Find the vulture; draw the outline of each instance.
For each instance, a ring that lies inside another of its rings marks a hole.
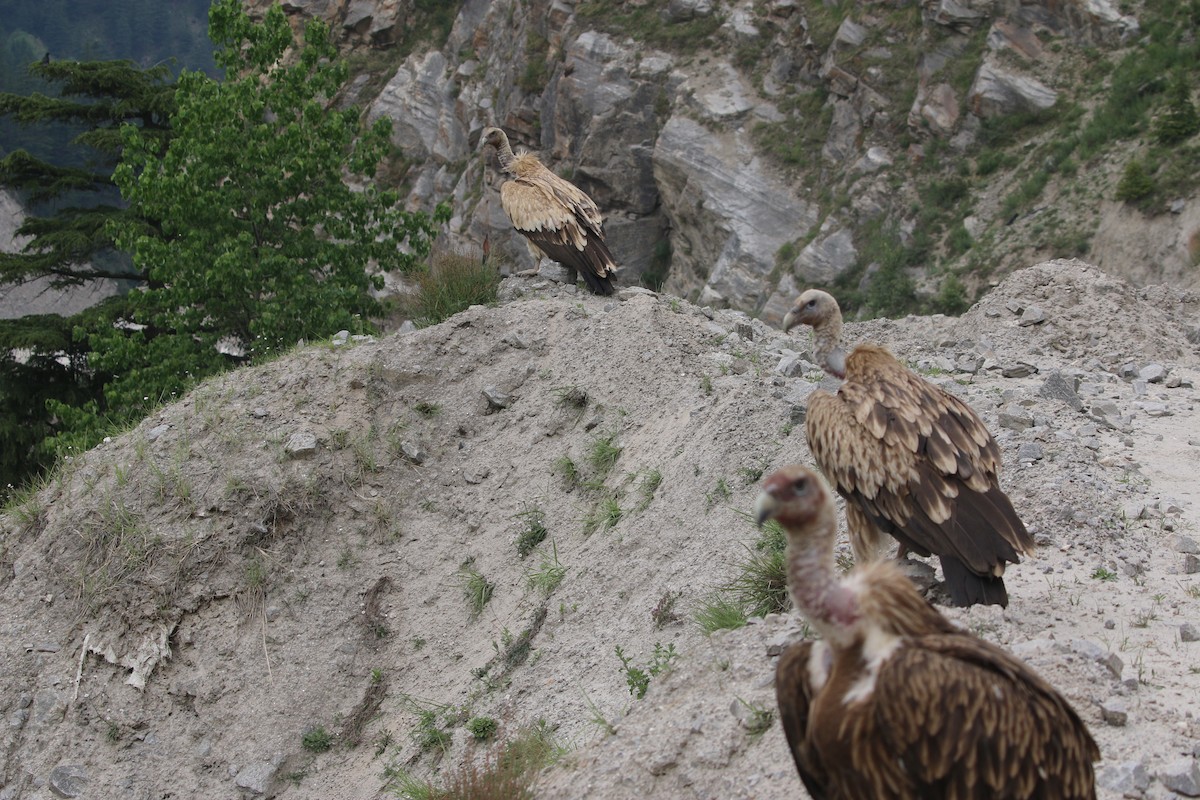
[[[1096,797],[1093,764],[1101,755],[1087,728],[1068,702],[1021,660],[949,622],[925,600],[893,561],[867,562],[841,578],[835,568],[836,513],[830,492],[814,470],[793,464],[767,477],[755,508],[758,523],[775,518],[785,530],[788,583],[792,598],[822,639],[795,643],[785,650],[776,667],[776,693],[782,726],[799,775],[815,800],[924,800],[935,798],[962,800],[1070,800]]]
[[[576,273],[582,276],[588,287],[595,294],[608,295],[614,292],[612,279],[618,267],[605,242],[600,211],[590,197],[576,186],[551,172],[531,153],[514,154],[504,131],[490,126],[482,132],[480,148],[494,147],[502,170],[508,178],[500,187],[501,205],[515,228],[544,254],[566,267],[572,276]]]
[[[841,347],[842,316],[836,300],[826,292],[811,289],[803,292],[784,318],[785,331],[801,323],[812,327],[815,357],[827,372],[843,380],[836,394],[816,390],[810,397],[805,424],[809,447],[818,466],[846,502],[846,514],[855,560],[861,562],[878,558],[884,532],[899,541],[901,558],[909,549],[923,556],[938,554],[951,600],[958,605],[989,604],[1008,605],[1003,576],[1005,565],[1033,552],[1035,543],[998,482],[1001,452],[980,418],[965,402],[914,374],[883,347],[864,342],[847,355]]]

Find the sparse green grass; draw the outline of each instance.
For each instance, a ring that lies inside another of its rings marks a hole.
[[[441,413],[441,406],[436,403],[422,401],[415,404],[413,408],[420,415],[427,418],[431,418],[436,416]]]
[[[733,601],[723,593],[717,591],[702,601],[692,616],[706,636],[717,631],[733,631],[740,627],[744,627],[749,618],[741,604]]]
[[[773,709],[754,704],[738,696],[737,700],[749,712],[742,723],[751,737],[756,737],[766,732],[774,722],[775,714]]]
[[[1102,566],[1094,571],[1091,576],[1093,579],[1103,581],[1115,581],[1118,577],[1116,573]]]
[[[616,654],[622,664],[621,670],[624,672],[630,693],[637,699],[643,699],[647,691],[651,678],[658,675],[668,668],[671,662],[677,655],[673,643],[665,647],[656,642],[650,662],[644,667],[639,667],[633,664],[631,658],[626,656],[619,644],[615,648]]]
[[[474,567],[472,561],[468,561],[460,569],[460,575],[464,596],[473,616],[478,616],[486,606],[492,597],[495,587],[493,583],[489,581]]]
[[[544,524],[545,518],[544,512],[537,505],[527,505],[526,509],[515,516],[520,527],[516,545],[519,557],[523,559],[539,544],[546,538],[548,532]]]
[[[602,481],[614,467],[623,449],[614,443],[616,434],[606,434],[595,437],[589,447],[588,458],[589,464],[596,473],[598,480]]]
[[[548,597],[560,585],[566,574],[567,568],[559,562],[556,544],[552,543],[551,553],[543,553],[538,567],[530,572],[527,581],[528,588],[538,590]]]
[[[304,749],[314,753],[322,753],[331,749],[333,742],[333,735],[322,726],[317,726],[304,733],[302,737],[302,745]]]
[[[598,502],[585,516],[583,522],[585,535],[590,535],[598,530],[608,530],[615,526],[624,514],[618,502],[614,497],[606,497]]]
[[[707,396],[711,396],[714,390],[712,380],[709,375],[706,374],[701,377],[701,391]]]
[[[651,469],[642,474],[638,489],[641,499],[638,504],[637,509],[639,512],[647,508],[652,501],[658,488],[661,485],[663,477],[661,472],[657,469]]]
[[[706,502],[706,509],[710,510],[719,503],[727,502],[732,495],[727,482],[724,478],[719,478],[712,491],[705,494]]]
[[[569,492],[581,485],[581,477],[578,468],[573,460],[568,456],[564,455],[555,461],[552,468],[553,473],[557,475],[563,483],[564,490]]]
[[[439,323],[473,305],[491,305],[495,303],[501,276],[493,266],[481,263],[478,257],[457,253],[448,253],[435,256],[432,266],[427,270],[415,273],[417,291],[407,310],[417,326],[423,327]]]
[[[575,385],[555,387],[552,391],[557,397],[557,404],[563,407],[572,408],[581,411],[586,408],[589,401],[589,396],[585,390]]]

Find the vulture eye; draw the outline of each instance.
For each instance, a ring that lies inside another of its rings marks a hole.
[[[795,480],[792,485],[793,490],[798,494],[804,494],[808,489],[808,477],[800,477]]]
[[[816,303],[816,299],[810,299],[806,304],[805,308],[811,308],[815,307]]]

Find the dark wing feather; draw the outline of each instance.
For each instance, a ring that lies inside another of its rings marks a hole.
[[[811,640],[791,645],[782,655],[776,667],[776,696],[782,726],[799,775],[810,795],[816,800],[825,800],[828,796],[826,789],[828,779],[809,738],[808,730],[810,710],[813,698],[813,692],[808,672],[808,663],[814,644]]]
[[[921,637],[918,644],[903,645],[880,670],[873,693],[877,736],[863,746],[873,751],[862,755],[870,762],[903,765],[903,774],[914,784],[916,797],[991,798],[1054,798],[1058,800],[1081,800],[1095,798],[1093,762],[1100,757],[1099,750],[1081,719],[1061,695],[1018,659],[983,641],[960,632]],[[895,780],[895,776],[878,776],[877,786]]]

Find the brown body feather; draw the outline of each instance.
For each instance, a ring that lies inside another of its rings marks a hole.
[[[1101,755],[1087,728],[1066,700],[1025,664],[1002,649],[955,627],[927,603],[893,563],[879,562],[858,567],[840,582],[833,573],[832,552],[836,529],[830,496],[813,472],[798,466],[785,468],[766,480],[758,518],[777,517],[788,533],[789,582],[795,601],[825,638],[820,642],[801,642],[785,650],[776,668],[776,691],[782,725],[800,777],[813,798],[921,800],[925,798],[1083,800],[1095,797],[1093,763]]]
[[[902,546],[924,556],[939,555],[951,597],[958,606],[980,603],[1007,605],[1008,599],[1002,576],[1007,563],[1018,563],[1020,555],[1033,553],[1034,542],[1009,499],[999,487],[1000,451],[981,419],[965,402],[914,374],[883,347],[862,343],[844,358],[835,350],[844,382],[835,395],[821,391],[811,394],[805,420],[808,444],[819,467],[847,502],[847,515],[856,561],[878,558],[882,534],[893,536]]]
[[[483,132],[481,144],[495,147],[503,170],[509,178],[500,188],[501,204],[516,230],[549,257],[581,275],[594,294],[611,294],[614,289],[611,279],[618,267],[604,240],[601,213],[589,196],[577,187],[551,172],[532,154],[513,155],[505,134],[499,128],[488,128]]]

